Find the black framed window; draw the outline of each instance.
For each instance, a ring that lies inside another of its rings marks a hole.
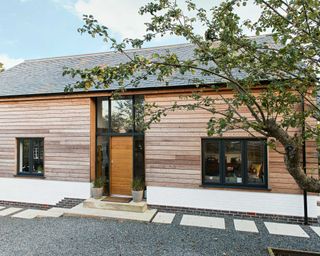
[[[256,139],[230,138],[223,139],[210,138],[202,140],[202,183],[206,185],[226,186],[261,187],[267,187],[267,147],[266,140],[262,139]]]
[[[29,175],[44,176],[44,138],[19,138],[18,141],[18,175]]]

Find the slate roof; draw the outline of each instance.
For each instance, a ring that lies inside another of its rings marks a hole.
[[[27,60],[0,74],[0,97],[30,95],[63,93],[66,86],[77,81],[67,76],[62,76],[63,67],[84,68],[89,68],[100,65],[115,65],[129,61],[123,54],[112,52],[103,52],[101,53],[87,54],[70,56],[47,58],[41,59]],[[127,53],[132,56],[135,54],[146,56],[150,56],[154,53],[164,54],[168,51],[176,54],[182,58],[192,58],[193,55],[194,45],[190,44],[181,44],[177,45],[165,46],[160,47],[146,48],[138,50],[128,50]],[[169,86],[175,87],[193,85],[193,79],[200,75],[198,74],[192,75],[186,73],[184,76],[176,75],[170,78],[169,82]],[[158,82],[154,76],[149,76],[147,80],[142,83],[138,88],[157,88],[167,86],[162,82]],[[260,43],[274,44],[271,35],[266,35],[252,38]],[[210,84],[220,83],[224,82],[221,78],[213,76],[205,78],[207,83]],[[245,74],[239,70],[235,70],[235,76],[241,79]],[[116,84],[110,88],[103,90],[114,90]],[[128,89],[136,89],[129,86]]]

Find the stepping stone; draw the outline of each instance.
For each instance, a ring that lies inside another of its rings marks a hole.
[[[238,231],[251,232],[255,233],[259,233],[259,232],[256,225],[254,221],[250,220],[248,220],[234,219],[234,225],[236,230]]]
[[[270,234],[281,235],[287,236],[302,237],[309,238],[308,234],[298,225],[292,224],[277,223],[269,222],[264,222],[264,223]]]
[[[203,227],[208,228],[225,229],[225,222],[224,218],[211,217],[203,216],[187,215],[183,215],[180,225],[190,226]]]
[[[22,210],[22,208],[19,208],[11,207],[6,209],[5,209],[1,211],[0,212],[0,216],[7,216],[11,214],[15,213]]]
[[[156,223],[171,224],[175,216],[175,214],[174,213],[170,213],[158,212],[156,216],[155,217],[152,222]]]
[[[12,217],[16,218],[31,219],[35,218],[39,214],[44,211],[40,210],[30,209],[28,209],[26,210],[25,210],[16,214],[12,215]]]
[[[320,227],[318,226],[312,226],[310,227],[320,238]]]

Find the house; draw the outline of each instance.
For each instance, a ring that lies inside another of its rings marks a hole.
[[[138,87],[130,87],[117,99],[109,98],[115,87],[68,93],[64,92],[65,86],[76,81],[62,74],[62,67],[75,67],[82,68],[105,64],[114,65],[126,61],[126,57],[118,53],[107,52],[102,53],[30,60],[26,61],[0,74],[0,202],[5,203],[18,203],[54,206],[62,200],[86,199],[90,197],[91,182],[97,177],[107,176],[106,193],[116,196],[130,196],[132,177],[144,177],[147,184],[147,204],[160,209],[210,213],[222,213],[240,216],[253,215],[295,221],[303,220],[303,193],[285,168],[282,155],[267,147],[265,138],[255,139],[241,129],[226,133],[223,137],[207,137],[206,126],[211,114],[203,110],[172,112],[145,132],[141,128],[141,106],[146,102],[155,102],[161,106],[169,106],[173,101],[183,102],[179,95],[188,95],[197,90],[188,76],[172,78],[168,87],[151,77]],[[191,56],[194,46],[188,44],[177,45],[136,50],[128,50],[128,54],[150,55],[155,52],[163,53],[168,50],[176,53],[180,56]],[[315,176],[318,162],[315,141],[307,141],[307,167]],[[311,193],[308,197],[308,208],[310,220],[316,221],[318,196]],[[207,79],[208,84],[223,84],[223,79],[211,77]],[[219,97],[215,91],[205,88],[203,93],[215,97]],[[269,36],[260,36],[256,40],[271,42]],[[230,91],[224,90],[223,94],[231,96]],[[244,75],[238,72],[238,76]]]

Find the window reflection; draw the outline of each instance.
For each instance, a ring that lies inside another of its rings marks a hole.
[[[239,141],[225,141],[225,173],[226,175],[225,179],[226,183],[242,183],[241,162],[241,142]]]
[[[97,177],[109,177],[109,158],[108,149],[109,151],[108,145],[108,141],[107,136],[97,136],[97,146],[96,159]]]
[[[144,178],[144,172],[145,168],[144,161],[144,136],[142,135],[140,136],[135,136],[134,139],[134,171],[135,177],[140,178]]]
[[[97,100],[97,133],[100,134],[106,134],[108,130],[108,105],[109,103],[107,99],[103,99],[99,98]]]
[[[216,183],[220,182],[219,160],[220,149],[219,148],[219,142],[217,141],[212,141],[214,142],[209,142],[205,144],[205,152],[204,150],[205,156],[205,161],[204,163],[205,167],[204,171],[205,175],[204,178],[206,182],[212,183]]]
[[[139,95],[140,96],[135,96],[135,132],[143,132],[144,128],[144,97]]]
[[[132,109],[133,105],[132,103],[132,99],[118,99],[116,100],[112,100],[111,103],[111,131],[115,133],[128,133],[132,132],[133,128],[133,120]]]
[[[248,165],[247,163],[248,169],[248,182],[251,183],[264,183],[264,170],[263,165],[264,157],[264,150],[263,143],[260,142],[262,141],[248,141],[247,146],[247,151]]]
[[[42,175],[44,172],[44,140],[39,138],[24,138],[19,140],[19,173],[26,174],[38,174]]]

